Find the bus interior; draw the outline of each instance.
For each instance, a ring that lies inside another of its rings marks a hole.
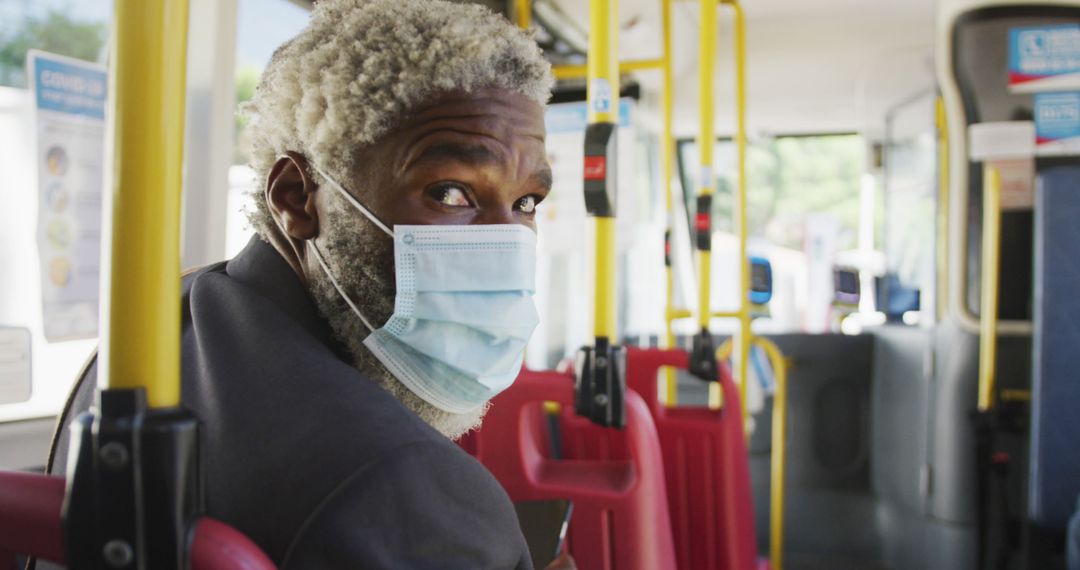
[[[536,304],[540,317],[515,384],[495,398],[482,427],[457,442],[493,474],[513,501],[568,500],[574,505],[566,540],[577,567],[585,569],[1031,569],[1080,569],[1080,191],[1080,1],[1048,0],[474,0],[529,31],[551,64],[556,83],[544,114],[553,191],[537,211]],[[179,384],[176,324],[161,307],[177,300],[180,271],[232,258],[251,238],[252,191],[262,186],[250,164],[251,125],[239,114],[276,48],[306,26],[312,0],[0,0],[0,163],[4,172],[0,226],[0,569],[26,555],[72,564],[103,546],[70,535],[105,520],[109,495],[85,498],[105,459],[70,460],[66,478],[43,475],[54,430],[69,429],[62,413],[73,381],[99,347],[119,367]],[[189,541],[172,529],[169,563],[155,561],[151,541],[86,564],[85,568],[275,568],[240,529],[206,518]],[[101,390],[146,390],[150,408],[177,386],[101,385]],[[120,182],[112,167],[121,159],[146,162]],[[172,428],[179,439],[198,438],[191,423]],[[147,73],[147,52],[171,65]],[[123,481],[92,492],[123,492]],[[129,198],[137,214],[119,214]]]

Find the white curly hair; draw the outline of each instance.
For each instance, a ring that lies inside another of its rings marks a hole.
[[[409,112],[447,92],[499,88],[520,94],[542,105],[548,100],[553,82],[550,66],[531,36],[483,6],[436,0],[323,0],[316,3],[308,27],[276,50],[258,85],[252,100],[241,111],[249,120],[251,166],[259,180],[264,182],[272,166],[286,151],[300,152],[337,180],[348,180],[358,151],[392,130]],[[274,224],[258,184],[255,210],[248,213],[254,228],[265,237]]]

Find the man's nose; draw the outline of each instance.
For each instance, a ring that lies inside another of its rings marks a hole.
[[[520,221],[514,215],[512,207],[507,206],[495,208],[482,208],[471,224],[480,225],[505,224],[519,223]]]

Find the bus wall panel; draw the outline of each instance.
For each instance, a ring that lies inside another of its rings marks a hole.
[[[927,454],[929,436],[929,404],[932,374],[927,374],[932,356],[932,345],[929,329],[903,326],[885,326],[872,330],[875,339],[871,414],[873,419],[871,433],[872,450],[870,467],[873,490],[885,503],[913,514],[924,514],[928,479]]]
[[[933,385],[928,465],[930,471],[927,515],[947,523],[972,526],[976,524],[976,501],[975,436],[971,416],[976,407],[978,356],[979,341],[977,335],[964,331],[950,321],[945,321],[934,329],[935,377]]]
[[[879,504],[870,485],[870,443],[873,336],[788,334],[769,336],[792,361],[789,378],[788,450],[786,497],[785,548],[790,567],[846,567],[875,568],[880,558],[880,537],[875,521]],[[755,417],[756,429],[751,442],[751,470],[759,544],[763,549],[768,537],[771,417],[771,398],[764,411]]]

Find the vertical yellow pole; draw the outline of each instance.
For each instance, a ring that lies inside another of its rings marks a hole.
[[[984,172],[982,247],[982,268],[980,322],[980,343],[978,401],[978,410],[984,412],[993,409],[995,401],[994,394],[996,378],[995,373],[997,342],[997,320],[1000,247],[1000,194],[1001,190],[1000,175],[997,169],[986,165]]]
[[[770,490],[770,565],[773,570],[782,570],[783,560],[786,464],[788,403],[788,382],[789,362],[774,342],[764,337],[753,336],[750,343],[764,350],[771,366],[776,384],[773,403],[772,424],[772,444]],[[732,355],[733,343],[729,338],[716,351],[717,361],[727,360]]]
[[[736,132],[738,171],[738,210],[737,217],[739,260],[739,331],[736,342],[738,356],[737,369],[737,378],[743,415],[745,419],[748,411],[747,404],[748,365],[751,337],[750,272],[749,258],[747,254],[748,232],[747,210],[748,204],[746,171],[747,149],[746,131],[745,18],[741,5],[734,1],[730,3],[734,11],[735,57],[736,79],[736,109],[737,127]]]
[[[663,117],[662,146],[662,165],[666,215],[665,256],[666,297],[665,306],[665,348],[675,347],[672,312],[674,305],[674,283],[672,251],[673,220],[674,212],[671,180],[674,175],[673,97],[672,43],[671,0],[661,0],[663,48],[663,88],[662,97]],[[666,374],[666,405],[674,405],[677,400],[677,381],[675,371],[669,368]]]
[[[937,231],[936,263],[935,267],[937,274],[937,291],[935,296],[936,314],[939,320],[943,318],[946,313],[948,300],[948,274],[947,259],[949,248],[948,231],[950,183],[949,162],[949,138],[946,112],[943,98],[939,95],[936,99],[936,117],[938,156]]]
[[[700,154],[699,188],[698,197],[710,197],[713,193],[715,182],[715,175],[713,171],[714,121],[714,99],[713,78],[716,56],[717,18],[716,0],[700,0],[701,26],[699,45],[699,105],[700,125],[697,142]],[[697,251],[699,278],[698,323],[702,330],[708,330],[711,316],[711,252],[700,247]],[[697,212],[696,224],[701,224],[704,220],[703,216],[711,216],[711,212]]]
[[[699,41],[699,105],[700,125],[697,142],[700,154],[700,167],[698,175],[697,211],[695,217],[695,232],[697,236],[697,254],[699,278],[698,323],[701,335],[708,335],[711,318],[711,236],[712,199],[716,178],[713,161],[715,135],[714,96],[714,76],[716,64],[717,18],[717,0],[700,0],[701,26]],[[720,407],[722,390],[718,384],[709,382],[709,407],[715,409]]]
[[[514,0],[515,23],[521,28],[528,30],[531,26],[531,0]]]
[[[754,337],[754,343],[764,349],[772,366],[776,384],[773,405],[770,505],[770,565],[773,570],[782,570],[783,563],[785,487],[787,436],[788,391],[787,370],[787,361],[773,341],[760,337]]]
[[[618,65],[616,57],[617,53],[617,38],[614,27],[617,7],[616,0],[590,0],[589,20],[590,28],[587,66],[588,86],[588,123],[605,122],[616,123],[617,113]],[[611,98],[611,103],[606,111],[600,111],[593,103],[596,98],[605,95]]]
[[[588,123],[617,123],[619,83],[617,56],[617,35],[615,25],[617,18],[616,0],[590,0],[589,18],[590,22],[588,69]],[[596,265],[596,273],[594,313],[594,337],[614,340],[616,334],[616,275],[615,216],[594,216],[596,233],[594,256]],[[609,100],[606,110],[597,107],[596,101],[605,97]]]
[[[180,247],[179,238],[188,7],[186,0],[116,0],[114,10],[114,39],[112,43],[110,85],[112,130],[111,213],[111,238],[103,264],[103,295],[99,385],[103,388],[145,388],[150,407],[171,407],[179,404],[180,338]]]

